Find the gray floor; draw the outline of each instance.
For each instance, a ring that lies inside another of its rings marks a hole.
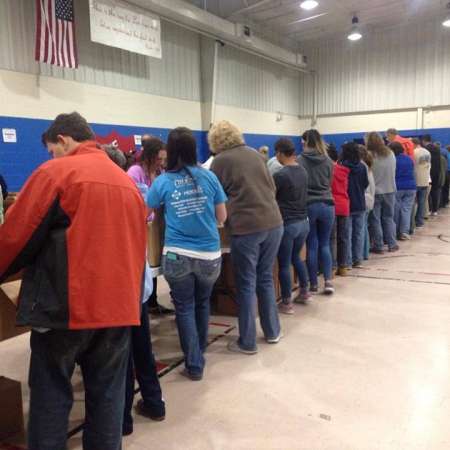
[[[179,367],[163,377],[162,383],[168,411],[165,423],[155,423],[136,417],[134,434],[123,441],[125,450],[186,449],[198,450],[253,449],[368,449],[450,449],[450,429],[448,419],[450,412],[450,211],[446,210],[440,217],[430,220],[428,226],[418,232],[413,241],[402,243],[400,253],[373,257],[364,269],[353,270],[350,277],[336,280],[336,294],[332,299],[317,295],[308,307],[296,306],[295,316],[281,318],[285,337],[278,345],[270,346],[261,341],[258,354],[253,356],[229,354],[225,348],[229,340],[236,337],[236,331],[213,342],[207,353],[207,367],[204,381],[196,383],[187,381],[178,374]],[[26,380],[27,340],[24,336],[1,344],[2,374]],[[156,355],[171,353],[176,357],[179,352],[173,320],[153,323]],[[81,397],[74,413],[73,424],[82,417]],[[70,448],[81,448],[79,435],[72,439]],[[233,319],[214,318],[233,324]],[[170,332],[171,340],[163,332]]]

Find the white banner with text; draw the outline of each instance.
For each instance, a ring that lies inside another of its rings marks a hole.
[[[161,23],[159,17],[127,3],[121,0],[90,0],[90,20],[91,40],[105,45],[119,48],[136,53],[162,59],[161,38]]]

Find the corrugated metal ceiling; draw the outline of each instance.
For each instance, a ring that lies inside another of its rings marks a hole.
[[[441,17],[445,12],[445,6],[448,0],[319,0],[319,6],[311,11],[305,11],[299,7],[301,0],[187,0],[190,2],[215,14],[233,21],[253,24],[255,32],[273,41],[294,48],[306,41],[333,38],[347,33],[351,26],[351,20],[352,14],[356,13],[359,17],[363,30],[376,32],[393,26],[410,22],[419,23],[423,20]]]

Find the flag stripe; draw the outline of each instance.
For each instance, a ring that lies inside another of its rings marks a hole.
[[[55,45],[54,24],[55,20],[54,19],[55,17],[54,4],[53,0],[47,0],[47,5],[49,13],[49,31],[50,35],[49,37],[50,41],[49,46],[49,52],[51,56],[48,60],[50,64],[54,64],[55,62]]]
[[[76,68],[78,64],[77,49],[75,37],[75,30],[73,4],[73,0],[35,0],[36,10],[35,60],[43,62],[58,65],[63,67]]]
[[[35,50],[35,60],[39,60],[40,50],[41,29],[39,25],[41,21],[41,11],[40,4],[39,0],[35,0],[36,10],[36,18],[37,24],[36,29]]]

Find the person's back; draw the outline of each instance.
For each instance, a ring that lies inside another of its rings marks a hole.
[[[202,380],[205,363],[204,355],[208,340],[209,307],[210,297],[215,283],[220,274],[221,264],[220,240],[217,223],[223,223],[226,219],[225,203],[227,198],[215,174],[208,170],[198,166],[196,141],[190,129],[179,127],[169,133],[167,145],[167,171],[154,181],[147,195],[147,205],[153,209],[164,208],[165,224],[165,243],[163,251],[162,267],[163,273],[170,287],[172,299],[174,303],[181,346],[185,356],[185,369],[181,374],[194,381]]]
[[[349,216],[350,212],[350,201],[348,192],[348,188],[350,169],[340,164],[336,164],[333,171],[332,188],[332,192],[335,204],[336,216],[341,216],[345,217]]]
[[[426,145],[426,149],[430,152],[431,158],[431,165],[430,174],[432,186],[433,185],[439,186],[441,167],[441,154],[439,150],[435,145],[430,142]]]
[[[43,135],[42,142],[55,159],[40,166],[26,183],[0,229],[0,281],[25,267],[19,301],[17,323],[31,326],[30,395],[30,410],[28,426],[28,448],[66,448],[68,422],[72,401],[71,379],[76,363],[81,367],[85,389],[86,423],[82,434],[85,448],[101,448],[105,450],[116,450],[121,444],[126,371],[130,347],[130,326],[140,323],[140,304],[145,266],[146,231],[145,224],[146,208],[138,191],[126,174],[110,160],[104,151],[97,148],[93,132],[84,118],[77,113],[59,115]]]
[[[24,188],[28,195],[20,194],[8,214],[14,219],[6,222],[3,232],[7,233],[6,227],[16,228],[16,220],[26,221],[29,227],[22,235],[18,235],[15,247],[3,250],[0,259],[0,267],[10,267],[6,274],[10,273],[16,265],[27,264],[27,269],[23,281],[18,316],[18,324],[61,329],[77,329],[132,325],[139,324],[139,301],[141,290],[141,278],[144,270],[145,256],[145,206],[131,180],[92,142],[81,143],[69,156],[55,159],[43,164],[32,176]],[[52,224],[45,241],[40,242],[41,247],[32,261],[22,260],[20,255],[15,256],[17,245],[34,248],[36,238],[30,235],[30,230],[38,230],[48,223]],[[56,255],[67,256],[61,261],[54,259]],[[38,212],[33,206],[34,202],[40,204]],[[112,306],[120,299],[120,308]],[[111,290],[116,294],[111,297]]]
[[[430,179],[431,161],[431,156],[430,152],[426,149],[420,146],[416,147],[414,152],[415,160],[415,164],[414,169],[415,173],[416,183],[418,187],[428,187]]]
[[[282,219],[275,198],[275,188],[273,180],[267,168],[264,158],[258,153],[246,146],[240,146],[224,151],[217,155],[210,169],[220,178],[228,198],[228,220],[227,225],[233,235],[241,235],[255,233],[275,228],[282,224]]]
[[[404,149],[405,154],[413,161],[415,160],[414,153],[414,144],[411,139],[402,137],[403,136],[397,135],[394,141],[400,143]]]
[[[217,177],[211,172],[204,168],[188,166],[189,174],[185,169],[178,172],[167,172],[159,176],[153,183],[148,200],[150,204],[155,205],[157,197],[163,201],[166,224],[165,247],[189,250],[193,251],[214,252],[220,252],[220,240],[216,222],[215,209],[216,200],[219,193]],[[221,198],[221,202],[225,201]]]
[[[298,163],[303,166],[308,174],[308,204],[319,202],[323,202],[333,205],[334,203],[331,190],[331,186],[333,171],[333,161],[326,155],[313,150],[314,151],[304,151],[298,158]]]
[[[386,156],[374,155],[374,160],[372,168],[373,173],[375,182],[376,190],[376,194],[387,194],[396,192],[395,176],[396,168],[396,160],[394,154],[390,151]]]
[[[366,210],[365,197],[365,191],[369,184],[367,169],[363,163],[359,162],[342,161],[342,165],[350,169],[348,180],[348,190],[350,201],[350,213],[359,212],[363,212]]]
[[[276,198],[285,224],[297,221],[307,219],[307,189],[308,177],[306,171],[302,166],[296,165],[291,166],[285,166],[278,172],[274,176],[275,183],[277,187],[277,191]]]
[[[396,186],[398,191],[403,190],[416,190],[416,185],[414,169],[414,164],[410,157],[405,154],[400,154],[396,156]]]
[[[283,233],[283,221],[275,197],[275,184],[262,156],[245,145],[245,141],[241,130],[233,124],[224,120],[213,125],[208,134],[208,142],[212,151],[218,154],[210,168],[217,176],[228,198],[227,208],[228,216],[227,228],[230,232],[230,248],[236,288],[236,299],[239,309],[239,338],[230,342],[228,348],[231,352],[253,354],[258,351],[255,315],[255,302],[258,297],[260,319],[266,341],[273,344],[279,343],[281,336],[281,330],[277,311],[273,275],[273,267]]]

